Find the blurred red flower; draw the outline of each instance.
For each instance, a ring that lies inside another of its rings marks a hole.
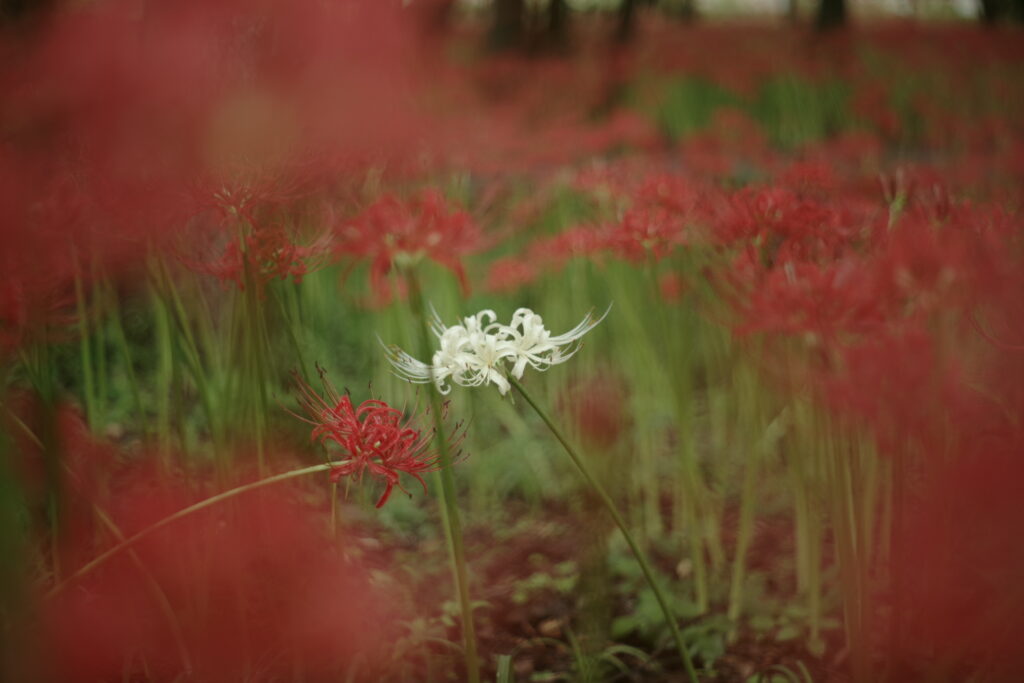
[[[389,624],[395,616],[391,600],[373,588],[368,570],[325,541],[322,510],[305,502],[310,496],[295,484],[266,490],[196,514],[161,531],[79,581],[75,586],[42,604],[41,641],[23,654],[39,676],[20,680],[96,681],[101,680],[200,680],[204,681],[281,680],[291,675],[300,661],[304,674],[314,680],[329,680],[358,659],[384,661],[390,641]],[[176,475],[150,474],[134,469],[110,482],[112,494],[105,510],[126,537],[192,502],[194,496]],[[96,552],[96,539],[107,535],[81,532],[69,537],[77,552],[71,557],[88,557]]]
[[[426,489],[422,474],[437,469],[438,454],[433,450],[434,429],[425,433],[411,426],[415,420],[415,415],[405,419],[403,412],[378,399],[367,399],[356,408],[348,395],[339,396],[329,382],[324,381],[326,397],[319,396],[306,382],[296,378],[301,393],[300,402],[312,419],[306,421],[313,425],[312,439],[321,443],[333,442],[347,454],[348,460],[332,469],[329,476],[334,483],[344,477],[353,476],[360,479],[366,471],[384,480],[385,488],[375,507],[379,508],[385,505],[395,485],[405,492],[398,475],[403,472],[415,478]],[[457,446],[462,437],[461,425],[456,425],[449,437],[453,446]]]
[[[468,291],[469,284],[462,262],[462,257],[479,249],[482,241],[480,230],[467,212],[460,210],[451,210],[439,191],[428,189],[411,199],[404,201],[392,195],[384,195],[358,216],[345,222],[337,228],[339,254],[370,262],[370,282],[375,292],[384,302],[391,299],[392,293],[386,277],[394,265],[413,265],[424,259],[431,260],[451,270],[457,277],[464,291]]]
[[[258,292],[262,294],[264,286],[273,279],[287,280],[290,276],[297,284],[313,268],[318,264],[318,257],[328,249],[324,241],[316,241],[306,245],[296,244],[290,232],[279,226],[262,227],[254,226],[242,240],[234,240],[228,243],[218,260],[206,263],[185,259],[187,265],[194,270],[212,275],[226,283],[234,283],[243,291],[247,278],[252,280]],[[244,248],[239,245],[244,240]]]

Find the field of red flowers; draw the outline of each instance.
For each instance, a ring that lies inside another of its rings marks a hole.
[[[0,131],[0,680],[29,682],[362,681],[1012,682],[1024,676],[1024,33],[960,24],[878,23],[822,34],[797,26],[732,23],[685,24],[647,15],[626,44],[598,14],[577,16],[565,44],[493,51],[477,15],[442,16],[431,2],[276,0],[79,3],[2,29]]]

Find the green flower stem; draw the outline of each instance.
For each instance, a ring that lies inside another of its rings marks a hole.
[[[328,470],[343,463],[327,463],[289,471],[236,487],[210,497],[180,510],[125,539],[98,556],[56,585],[46,594],[46,598],[52,598],[61,592],[71,583],[94,570],[122,551],[128,550],[161,529],[185,517],[247,492],[291,479]]]
[[[76,269],[75,279],[76,311],[78,317],[79,349],[83,383],[83,401],[85,405],[86,421],[91,431],[95,432],[98,428],[98,400],[96,394],[96,388],[91,341],[91,332],[83,281],[83,277],[80,270]]]
[[[435,427],[435,434],[439,458],[439,477],[441,481],[442,513],[457,592],[462,624],[467,678],[470,683],[479,683],[480,679],[476,639],[469,591],[467,570],[459,511],[456,502],[456,491],[451,467],[452,461],[448,442],[444,430],[442,401],[435,383],[429,381],[426,385]],[[426,308],[419,282],[411,268],[406,273],[411,308],[418,322],[419,343],[422,350],[429,353],[430,346],[430,331],[428,326]]]
[[[284,282],[281,287],[285,290],[283,294],[276,288],[271,291],[280,308],[285,328],[296,355],[303,377],[308,379],[310,376],[303,352],[303,347],[299,340],[296,330],[301,328],[301,321],[297,295],[294,289],[288,287],[288,283]]]
[[[729,642],[735,642],[738,635],[739,620],[743,603],[743,591],[746,574],[746,557],[753,534],[754,508],[758,470],[758,454],[754,453],[748,460],[742,486],[740,516],[736,542],[736,548],[731,577],[727,615],[731,624],[728,635]]]
[[[864,549],[858,548],[857,537],[858,516],[850,461],[854,455],[848,445],[838,440],[830,424],[826,422],[823,440],[827,469],[828,493],[832,502],[832,524],[835,540],[848,648],[850,652],[852,680],[856,683],[866,683],[871,680],[864,619],[865,585],[861,570]]]
[[[160,458],[165,469],[170,469],[171,435],[171,400],[174,390],[174,359],[173,340],[171,332],[172,324],[169,311],[164,300],[154,289],[150,289],[151,295],[157,358],[156,365],[156,431]]]
[[[63,499],[64,479],[62,469],[60,434],[57,425],[57,394],[58,388],[55,365],[49,338],[48,329],[44,327],[42,337],[35,346],[20,350],[21,362],[40,400],[40,437],[46,484],[47,506],[46,510],[50,529],[50,552],[55,580],[61,580],[61,524],[64,506]]]
[[[698,683],[697,675],[675,618],[654,576],[647,559],[629,531],[623,518],[609,494],[593,475],[562,433],[542,408],[534,400],[518,380],[509,375],[508,379],[512,385],[541,418],[555,437],[561,444],[590,487],[594,490],[613,518],[634,555],[648,584],[652,590],[669,627],[691,683]]]
[[[143,438],[148,442],[149,434],[147,427],[146,412],[144,407],[139,383],[134,370],[133,358],[122,321],[122,313],[116,287],[108,282],[105,287],[107,294],[107,301],[110,308],[109,315],[112,325],[114,341],[121,355],[134,409]]]
[[[896,448],[891,464],[891,521],[889,555],[890,577],[893,599],[893,608],[891,643],[892,652],[897,656],[903,653],[903,613],[905,606],[903,592],[906,588],[904,565],[900,558],[905,520],[906,478],[905,455],[902,448]]]
[[[209,378],[204,368],[200,353],[190,326],[189,317],[173,279],[163,261],[155,260],[153,267],[154,277],[157,282],[157,291],[161,297],[165,297],[164,307],[167,312],[169,320],[177,324],[170,327],[181,333],[176,335],[181,347],[186,365],[195,383],[203,410],[206,415],[215,454],[219,463],[223,464],[223,457],[226,451],[221,419]]]
[[[95,369],[95,394],[97,414],[94,419],[96,429],[101,430],[105,428],[107,423],[106,402],[109,391],[108,387],[109,373],[107,362],[107,335],[104,320],[109,318],[109,310],[102,289],[102,282],[98,273],[95,259],[93,259],[91,269],[92,291],[92,298],[95,308],[92,331],[95,341],[93,346]]]
[[[245,386],[244,395],[246,399],[254,393],[257,400],[256,404],[248,406],[252,422],[253,435],[256,443],[258,470],[261,476],[266,472],[265,442],[267,429],[266,420],[268,409],[267,382],[269,375],[269,343],[267,336],[265,313],[261,296],[262,286],[254,270],[246,245],[243,232],[240,236],[240,246],[244,270],[244,300],[243,304],[246,359],[251,365],[246,367],[244,371]],[[249,386],[249,382],[255,383],[255,391]]]

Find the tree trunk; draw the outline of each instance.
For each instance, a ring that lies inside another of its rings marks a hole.
[[[1002,0],[980,0],[980,10],[979,19],[985,24],[994,24],[1004,15],[1004,4]]]
[[[979,7],[980,9],[978,17],[983,24],[989,25],[993,25],[1003,20],[1012,20],[1018,22],[1024,22],[1024,0],[980,0]]]
[[[495,0],[495,8],[494,21],[490,37],[491,47],[498,50],[503,50],[521,46],[524,38],[525,18],[525,0]]]
[[[632,38],[635,17],[636,5],[636,0],[622,0],[619,11],[618,23],[615,35],[616,42],[621,43],[626,43]]]
[[[698,13],[695,0],[684,0],[680,3],[678,12],[680,19],[685,22],[695,22],[697,18]]]
[[[565,0],[550,0],[548,8],[548,19],[547,32],[550,45],[558,50],[566,47],[568,42],[569,8]]]
[[[52,7],[52,0],[0,0],[0,26],[12,24],[19,22],[40,18]]]
[[[829,30],[842,27],[846,22],[846,7],[845,0],[820,0],[819,10],[817,20],[817,26],[819,30]]]

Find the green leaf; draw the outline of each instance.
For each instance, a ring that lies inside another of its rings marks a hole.
[[[800,636],[801,630],[798,626],[792,625],[788,625],[779,629],[774,639],[779,642],[783,642],[796,639]]]
[[[497,670],[496,683],[512,683],[512,659],[511,655],[506,655],[498,655]]]

